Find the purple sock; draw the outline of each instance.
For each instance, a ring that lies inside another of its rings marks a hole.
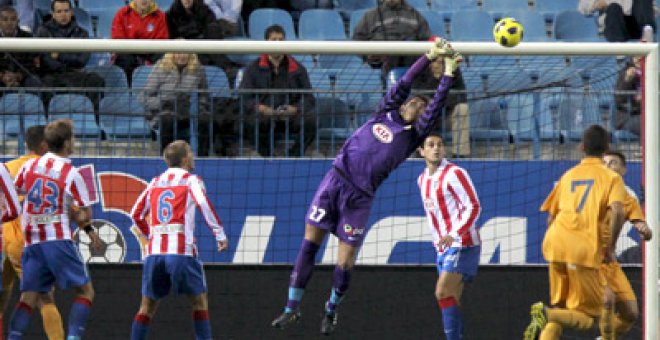
[[[319,245],[305,239],[303,239],[291,276],[289,287],[288,301],[285,310],[290,311],[297,309],[300,303],[305,288],[311,277],[314,266],[316,255],[319,249]]]
[[[349,287],[351,277],[352,269],[343,269],[336,265],[333,275],[333,286],[329,300],[326,303],[326,312],[330,314],[334,313],[337,307],[343,299],[345,293]]]
[[[32,308],[23,302],[19,302],[16,307],[13,314],[9,324],[10,328],[9,330],[8,339],[22,339],[23,332],[27,329],[31,316],[32,312]]]

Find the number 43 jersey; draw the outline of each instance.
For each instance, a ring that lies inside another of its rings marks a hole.
[[[132,209],[131,215],[142,234],[149,239],[146,255],[172,254],[176,255],[197,256],[196,242],[194,236],[196,206],[199,207],[216,240],[221,241],[225,240],[226,236],[221,222],[205,191],[203,181],[198,177],[181,168],[169,168],[168,170],[153,179],[145,190],[139,197]],[[149,222],[147,219],[150,213]]]
[[[588,157],[565,173],[542,205],[541,211],[547,212],[555,218],[546,232],[543,243],[543,253],[546,260],[550,262],[559,262],[596,268],[600,268],[603,258],[605,248],[612,237],[608,220],[608,208],[615,202],[625,203],[626,194],[625,188],[621,176],[606,167],[601,159],[596,157]]]
[[[85,207],[91,205],[86,185],[77,168],[72,165],[70,159],[61,157],[52,153],[47,153],[41,157],[30,160],[23,165],[15,179],[15,185],[19,192],[25,194],[22,224],[26,246],[48,241],[71,240],[71,230],[68,213],[72,199],[79,207]]]

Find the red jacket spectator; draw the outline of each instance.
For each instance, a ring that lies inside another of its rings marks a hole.
[[[169,35],[167,23],[165,15],[152,0],[146,12],[147,13],[141,15],[136,2],[146,0],[135,0],[128,5],[120,9],[115,16],[113,20],[111,34],[112,39],[168,39]]]
[[[165,14],[157,6],[153,0],[132,0],[130,4],[120,9],[116,14],[113,20],[111,34],[111,39],[169,39],[169,33]],[[157,54],[118,54],[113,57],[114,64],[122,68],[125,72],[130,83],[132,83],[132,74],[135,68],[141,65],[153,65],[161,56]]]

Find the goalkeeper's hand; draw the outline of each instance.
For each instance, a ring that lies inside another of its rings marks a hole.
[[[444,69],[444,75],[447,76],[453,77],[460,64],[463,60],[463,56],[461,54],[454,50],[449,46],[449,55],[445,56],[444,59],[445,68]]]
[[[450,49],[449,45],[447,41],[439,37],[436,37],[429,40],[433,42],[433,44],[431,48],[427,51],[425,55],[429,61],[433,61],[442,56],[449,53],[449,49]]]

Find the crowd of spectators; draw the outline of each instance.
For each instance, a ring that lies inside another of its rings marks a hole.
[[[162,146],[177,138],[189,139],[190,108],[199,114],[199,154],[235,154],[237,139],[226,137],[240,125],[244,144],[261,155],[272,155],[274,147],[292,155],[306,149],[314,139],[316,131],[315,99],[312,93],[295,92],[312,89],[306,67],[293,56],[284,54],[265,54],[243,65],[225,55],[189,54],[119,54],[112,55],[110,62],[124,70],[129,84],[136,68],[145,65],[153,66],[153,70],[139,96],[146,109],[150,123],[159,134]],[[255,0],[173,0],[169,8],[159,8],[155,0],[132,0],[116,12],[111,29],[111,39],[227,39],[239,33],[250,12],[258,8],[275,7],[291,11],[294,7],[287,1]],[[19,87],[59,87],[96,88],[104,86],[104,79],[95,73],[84,71],[90,55],[86,53],[53,53],[4,53],[0,58],[0,85],[6,88]],[[375,8],[367,10],[355,27],[352,39],[363,41],[426,41],[431,35],[429,24],[421,13],[405,0],[381,0]],[[608,41],[625,41],[639,38],[645,25],[655,26],[656,4],[650,0],[579,0],[575,8],[586,15],[597,14],[601,32]],[[463,78],[459,72],[448,100],[443,130],[452,131],[452,154],[456,157],[470,157],[470,113]],[[90,33],[77,22],[73,12],[74,0],[54,0],[51,4],[51,16],[34,29],[34,36],[48,38],[90,38]],[[31,38],[30,28],[35,14],[31,0],[0,0],[0,36]],[[242,94],[237,102],[213,102],[208,95],[208,83],[204,71],[205,64],[221,67],[228,78],[230,87],[239,86]],[[639,96],[617,95],[615,126],[639,135]],[[383,85],[391,69],[410,66],[414,59],[398,56],[363,56],[364,64],[381,70]],[[617,83],[617,90],[637,91],[639,82],[635,61],[631,61],[630,66],[622,71]],[[417,89],[435,89],[443,68],[441,58],[414,84]],[[273,41],[286,39],[285,30],[276,24],[264,31],[264,39]],[[101,91],[88,91],[88,95],[97,109]],[[241,125],[236,116],[225,117],[230,108],[243,111]],[[46,103],[52,94],[44,92],[41,96]],[[237,83],[237,73],[242,69],[242,80]],[[209,145],[221,145],[215,150],[209,150]],[[190,96],[196,90],[202,90],[199,95]],[[215,119],[221,111],[224,117]],[[275,93],[264,93],[271,88]],[[225,136],[216,136],[220,130]]]

